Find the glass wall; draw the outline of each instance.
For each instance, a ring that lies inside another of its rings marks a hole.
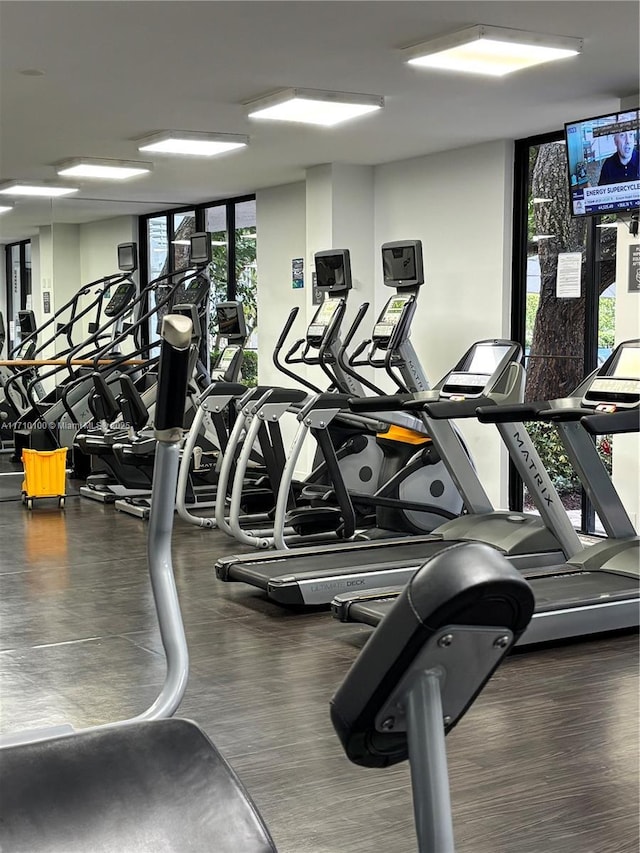
[[[31,243],[29,240],[5,245],[6,297],[7,312],[3,320],[5,339],[2,349],[5,358],[10,350],[19,344],[21,339],[20,326],[18,315],[19,311],[32,309],[31,252]]]
[[[530,401],[570,396],[584,377],[608,356],[613,345],[615,309],[615,261],[616,231],[593,218],[571,217],[566,153],[561,133],[545,137],[522,141],[516,145],[516,183],[513,336],[524,344],[527,375],[525,400]],[[568,461],[555,429],[548,424],[534,423],[527,427],[576,528],[588,532],[598,532],[602,529]],[[533,503],[516,474],[512,470],[511,507],[533,510]],[[610,470],[612,444],[607,436],[597,440],[601,454]],[[576,264],[576,276],[558,275],[559,264]]]
[[[195,232],[206,231],[211,234],[212,260],[209,270],[211,281],[209,305],[209,329],[213,359],[225,341],[217,339],[215,305],[221,302],[237,299],[242,303],[249,335],[243,372],[244,382],[253,383],[257,376],[257,276],[256,253],[256,219],[255,196],[250,196],[176,210],[159,212],[140,218],[140,245],[146,247],[146,254],[141,257],[141,284],[146,283],[161,275],[186,269],[188,265],[189,237]],[[149,325],[149,341],[157,340],[158,325],[155,320]],[[150,302],[152,306],[156,297],[151,295]]]

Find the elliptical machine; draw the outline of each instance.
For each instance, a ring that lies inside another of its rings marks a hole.
[[[422,421],[409,413],[399,411],[397,394],[386,398],[381,390],[355,371],[360,366],[383,368],[406,399],[429,388],[429,382],[410,341],[410,333],[419,288],[424,282],[421,241],[400,241],[383,245],[382,252],[385,285],[396,288],[396,293],[388,300],[375,325],[371,339],[363,341],[349,359],[345,353],[358,327],[355,323],[337,355],[337,362],[343,374],[364,383],[377,394],[380,405],[369,415],[379,423],[375,439],[381,461],[373,486],[368,493],[340,482],[341,468],[331,458],[333,451],[326,432],[334,417],[346,415],[324,394],[312,401],[298,414],[299,428],[285,466],[275,514],[274,543],[277,549],[290,547],[284,532],[288,525],[298,532],[322,523],[322,516],[338,510],[325,505],[333,495],[331,491],[311,488],[305,493],[312,498],[310,507],[287,511],[285,489],[293,474],[306,436],[310,431],[320,445],[331,474],[334,493],[340,494],[339,511],[366,518],[369,513],[374,513],[366,529],[358,532],[357,539],[375,539],[403,533],[414,535],[426,533],[463,512],[463,502],[459,492],[431,441]],[[359,357],[368,348],[366,357]],[[361,312],[356,323],[365,315]]]

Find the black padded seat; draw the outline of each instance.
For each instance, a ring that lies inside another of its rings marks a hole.
[[[376,716],[426,643],[442,628],[452,626],[494,627],[513,631],[515,641],[526,628],[533,614],[534,600],[531,588],[518,572],[495,549],[481,543],[458,543],[440,552],[417,571],[397,599],[395,604],[375,630],[331,701],[331,716],[334,727],[350,760],[365,766],[386,766],[408,759],[407,733],[377,731],[375,723]],[[471,697],[462,712],[444,728],[447,733],[464,714],[491,675],[491,669]],[[464,678],[464,673],[456,673],[455,678]]]
[[[163,853],[270,853],[276,849],[260,816],[237,776],[197,725],[180,718],[122,725],[3,749],[0,753],[0,848],[3,853]]]

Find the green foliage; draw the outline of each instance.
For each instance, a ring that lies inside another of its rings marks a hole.
[[[257,280],[255,228],[236,229],[235,236],[236,261],[235,266],[236,288],[236,298],[242,302],[249,336],[257,327]],[[228,264],[227,233],[225,231],[212,234],[212,259],[209,269],[212,286],[212,304],[227,301],[228,287]],[[214,337],[217,333],[215,312],[211,311],[210,332]]]
[[[556,429],[548,423],[529,423],[527,428],[542,462],[557,490],[560,495],[564,495],[579,492],[581,488],[579,479],[570,463]],[[599,436],[597,442],[598,450],[607,470],[611,474],[612,447],[609,436]]]
[[[243,363],[241,373],[242,383],[250,387],[254,387],[257,385],[258,369],[258,352],[255,350],[245,350],[244,352]]]
[[[243,361],[241,370],[240,381],[249,387],[254,387],[257,385],[258,365],[258,354],[256,350],[249,350],[245,349],[243,355]],[[211,365],[214,365],[220,355],[220,350],[213,350],[211,353]]]
[[[598,346],[602,348],[613,348],[615,336],[615,297],[600,297],[599,302],[599,311],[598,318],[599,322],[598,335]]]
[[[540,293],[526,293],[526,317],[525,334],[526,338],[525,345],[529,349],[532,345],[532,340],[536,314],[539,306],[540,298]]]

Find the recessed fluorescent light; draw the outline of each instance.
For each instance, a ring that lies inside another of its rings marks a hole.
[[[534,235],[532,238],[532,242],[537,242],[543,240],[552,238],[556,236],[557,235],[549,234],[542,234],[538,235]]]
[[[582,51],[583,41],[578,38],[551,36],[499,27],[476,25],[403,50],[407,62],[416,66],[496,76],[502,76],[524,68],[578,54]]]
[[[13,209],[13,205],[0,204],[0,214],[8,212],[12,210]]]
[[[382,108],[385,100],[379,96],[308,89],[290,88],[247,103],[249,117],[257,118],[306,123],[327,126],[333,126],[347,120]]]
[[[160,154],[196,156],[214,156],[235,149],[247,146],[249,140],[249,136],[239,135],[184,131],[162,131],[138,140],[138,150]]]
[[[549,198],[535,197],[533,199],[533,204],[537,204],[550,203],[553,199]]]
[[[596,226],[596,227],[602,229],[617,229],[618,226],[617,223],[601,223]]]
[[[87,158],[77,158],[60,163],[56,168],[57,174],[61,176],[115,180],[123,180],[151,172],[153,168],[153,163],[141,161]]]
[[[78,188],[65,187],[60,185],[19,181],[13,181],[0,186],[0,194],[18,196],[45,197],[57,197],[71,194],[77,192]]]

